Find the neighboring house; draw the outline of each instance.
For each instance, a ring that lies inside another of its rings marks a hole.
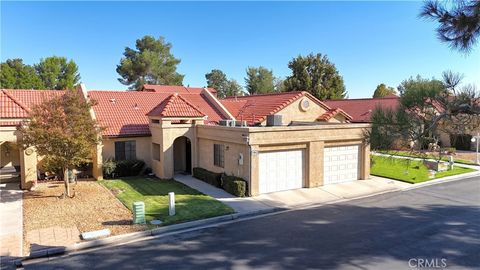
[[[96,101],[91,113],[104,128],[102,144],[97,146],[96,155],[92,157],[94,178],[101,178],[101,163],[108,159],[142,159],[159,178],[172,178],[175,173],[191,173],[193,167],[198,167],[241,177],[248,182],[249,192],[252,196],[264,193],[306,187],[315,187],[328,184],[369,178],[369,147],[364,141],[364,130],[370,127],[366,123],[351,123],[354,119],[348,112],[320,101],[306,92],[296,92],[229,98],[221,100],[216,98],[215,90],[191,87],[146,85],[142,91],[82,91],[86,97]],[[36,167],[31,164],[19,164],[24,167],[36,172]],[[2,125],[1,141],[4,142],[4,129]],[[11,122],[5,118],[2,114],[2,122]],[[7,126],[14,132],[14,124]],[[42,93],[38,89],[29,92]]]
[[[354,99],[332,100],[325,100],[324,103],[331,107],[342,109],[352,117],[351,122],[354,123],[371,123],[371,116],[374,109],[378,107],[383,108],[395,109],[399,106],[400,102],[400,98],[395,95],[391,95],[381,98],[366,98]],[[451,135],[439,130],[439,138],[440,142],[443,147],[451,147],[452,136],[457,137],[456,135]],[[467,134],[472,136],[476,135],[480,130],[472,130]],[[473,142],[470,146],[470,149],[472,150],[475,148]],[[435,108],[438,110],[440,108]]]
[[[37,178],[37,164],[41,159],[32,148],[24,149],[18,144],[19,138],[19,134],[17,131],[17,126],[27,119],[31,107],[55,96],[63,95],[65,91],[51,90],[6,90],[2,89],[0,92],[0,181],[16,181],[20,180],[23,188],[28,189]]]

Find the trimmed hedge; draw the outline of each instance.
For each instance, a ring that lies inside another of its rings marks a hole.
[[[238,197],[246,197],[247,195],[247,182],[241,178],[233,176],[222,175],[222,188],[229,193]]]
[[[104,178],[124,177],[127,176],[134,176],[139,175],[141,171],[145,165],[145,162],[141,160],[121,160],[117,161],[111,159],[104,162],[103,167]]]
[[[222,187],[221,178],[222,174],[220,173],[214,173],[202,168],[196,167],[197,168],[193,168],[193,176],[196,178],[216,187],[220,188]]]

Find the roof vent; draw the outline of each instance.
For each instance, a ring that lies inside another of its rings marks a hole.
[[[135,103],[134,108],[136,110],[140,109],[139,108],[137,104],[138,103]]]
[[[266,126],[282,126],[282,115],[277,114],[267,115],[267,121]]]
[[[117,99],[113,98],[109,100],[111,103],[115,104],[116,100]]]

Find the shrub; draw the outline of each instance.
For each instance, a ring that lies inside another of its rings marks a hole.
[[[222,188],[229,193],[238,197],[243,197],[247,196],[247,182],[243,179],[238,177],[232,176],[223,175],[222,178]]]
[[[103,164],[103,173],[105,178],[109,178],[129,176],[135,176],[139,174],[145,165],[145,162],[141,160],[123,160],[115,161],[117,160],[107,159]]]
[[[115,175],[118,177],[130,176],[134,176],[138,175],[145,165],[145,162],[141,160],[121,160],[116,162],[116,166]]]
[[[197,168],[193,168],[193,176],[196,178],[216,187],[221,187],[221,173],[214,173],[202,168],[196,167]]]
[[[110,179],[114,177],[114,175],[116,168],[116,163],[115,161],[111,159],[107,159],[103,164],[102,169],[103,167],[103,174],[105,178],[110,178]]]

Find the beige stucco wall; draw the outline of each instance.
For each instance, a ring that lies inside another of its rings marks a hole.
[[[171,121],[180,120],[178,119],[164,119],[152,117],[151,119],[156,119],[161,121],[158,123],[150,123],[150,130],[152,134],[151,141],[150,143],[156,143],[160,145],[160,160],[151,160],[152,170],[157,177],[165,179],[173,178],[175,171],[175,164],[174,143],[177,138],[184,137],[188,138],[191,143],[191,168],[197,167],[197,144],[196,125],[203,125],[203,119],[188,119],[190,123],[182,124],[171,124]],[[177,149],[177,151],[182,151],[181,149]]]
[[[307,96],[304,97],[300,98],[278,112],[276,114],[282,115],[282,124],[287,125],[293,121],[299,121],[314,122],[318,117],[327,111],[324,109]],[[309,108],[304,112],[301,108],[301,103],[304,99],[308,99],[310,104]],[[266,119],[261,123],[262,127],[266,125]]]
[[[115,142],[120,141],[136,141],[136,158],[145,162],[147,167],[152,167],[151,148],[151,137],[128,137],[124,138],[103,138],[103,145],[101,148],[101,155],[104,161],[108,159],[115,159]]]
[[[229,175],[239,176],[247,181],[250,177],[249,165],[250,163],[249,146],[243,138],[241,134],[245,134],[240,129],[232,128],[220,131],[217,129],[206,126],[199,126],[197,135],[198,137],[198,166],[207,170],[220,173],[223,172]],[[219,167],[214,165],[214,144],[222,144],[225,146],[224,167]],[[240,164],[240,155],[243,155],[243,164]]]
[[[198,154],[199,166],[208,170],[216,172],[223,172],[243,178],[248,181],[250,196],[258,195],[259,185],[259,179],[258,170],[259,166],[258,155],[260,152],[304,149],[306,154],[305,161],[305,187],[315,187],[323,185],[323,163],[324,147],[330,146],[353,145],[360,145],[360,170],[359,175],[360,179],[368,179],[370,174],[370,147],[364,143],[364,131],[371,126],[367,124],[334,124],[330,125],[308,126],[236,128],[215,126],[198,126]],[[229,148],[225,152],[225,167],[221,168],[213,165],[213,143],[220,143]],[[238,162],[239,153],[244,154],[244,165],[240,166]]]

